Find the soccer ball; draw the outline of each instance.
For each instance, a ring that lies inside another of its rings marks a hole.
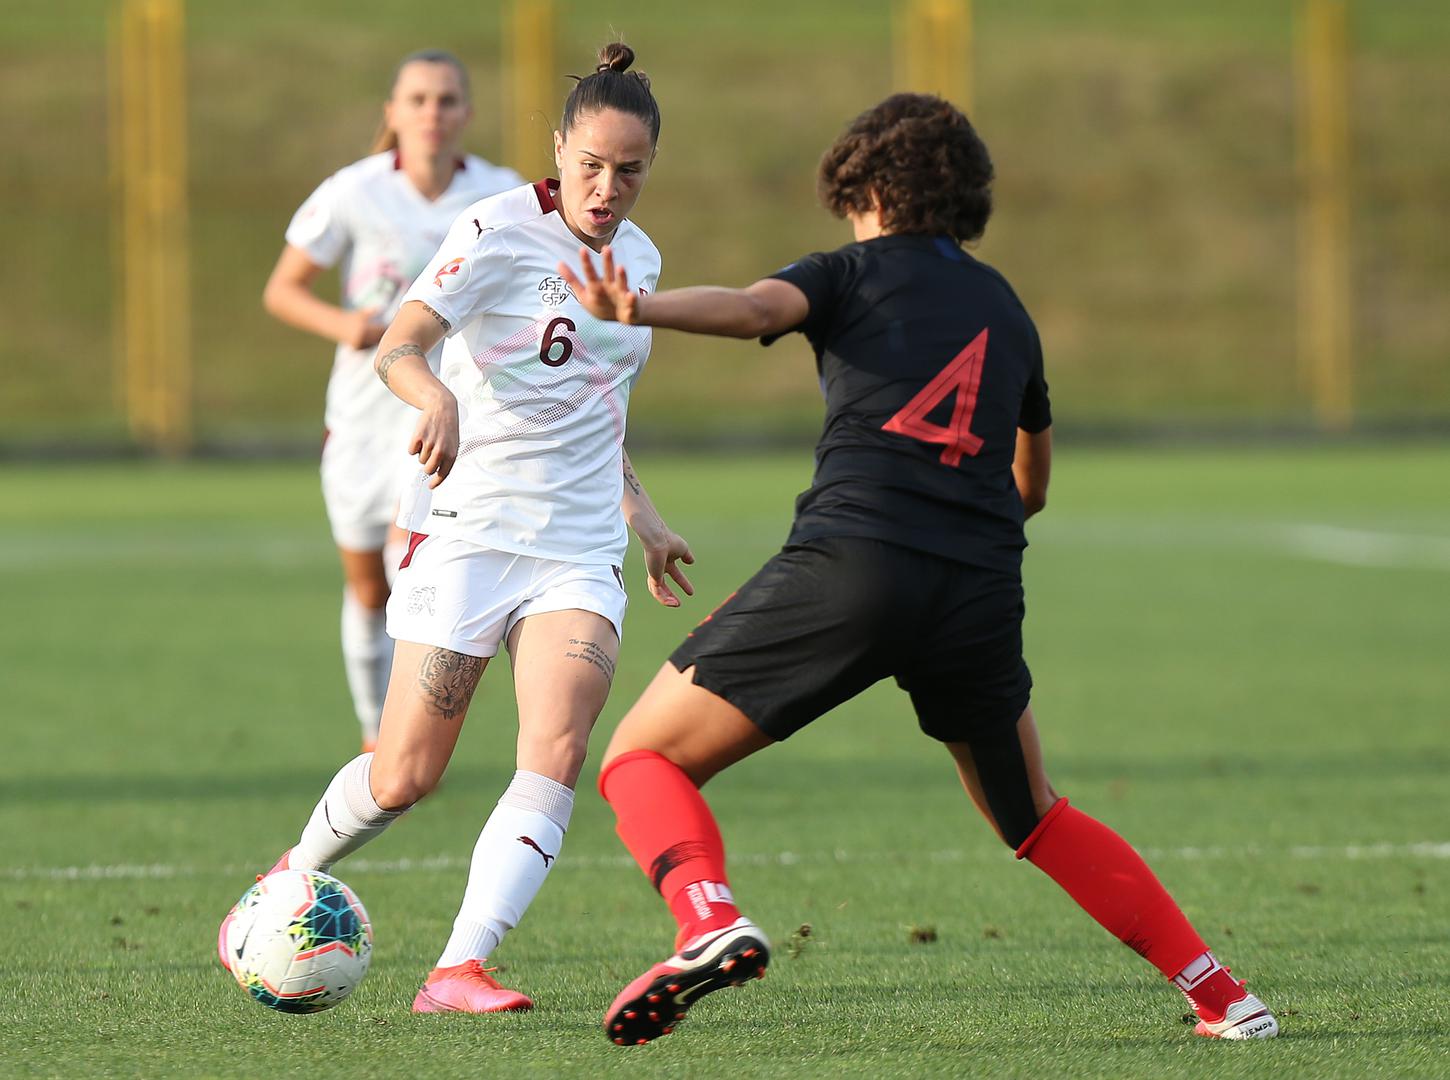
[[[287,1013],[314,1013],[338,1005],[350,995],[369,968],[373,932],[365,909],[348,886],[324,872],[286,869],[270,874],[249,888],[235,905],[223,939],[228,965],[237,982],[260,1004]]]

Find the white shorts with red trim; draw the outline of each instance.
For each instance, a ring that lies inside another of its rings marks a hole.
[[[430,645],[478,657],[493,657],[518,622],[532,614],[575,609],[593,612],[608,620],[620,638],[628,600],[620,567],[604,564],[576,563],[527,556],[481,547],[449,537],[412,533],[387,606],[387,633],[396,640]]]

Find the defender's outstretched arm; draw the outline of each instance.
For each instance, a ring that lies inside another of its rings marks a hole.
[[[643,296],[631,290],[623,267],[616,267],[609,246],[601,251],[602,271],[596,271],[589,250],[581,247],[579,273],[563,262],[557,267],[581,304],[597,318],[629,324],[666,328],[707,335],[750,338],[783,333],[799,325],[810,312],[805,294],[795,286],[775,278],[762,279],[743,289],[708,286],[686,287]]]

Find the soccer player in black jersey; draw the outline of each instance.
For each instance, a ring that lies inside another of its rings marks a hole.
[[[696,287],[639,296],[604,248],[599,273],[584,250],[579,273],[560,267],[582,304],[600,318],[764,341],[798,329],[813,344],[828,408],[812,485],[799,499],[787,546],[688,636],[620,724],[605,755],[599,788],[616,813],[618,833],[680,923],[675,954],[626,986],[605,1015],[605,1033],[619,1044],[642,1043],[666,1033],[699,996],[764,973],[770,950],[764,934],[738,911],[726,879],[723,840],[698,787],[721,770],[798,729],[888,675],[907,691],[924,732],[947,745],[969,796],[1006,843],[1056,881],[1098,922],[1149,961],[1185,993],[1199,1016],[1198,1034],[1235,1039],[1273,1037],[1279,1028],[1266,1007],[1223,968],[1146,864],[1121,837],[1056,794],[1043,767],[1021,638],[1023,522],[1046,503],[1051,415],[1039,341],[1032,321],[1005,279],[961,249],[982,234],[990,214],[993,171],[987,150],[964,115],[939,97],[901,94],[860,115],[822,158],[818,186],[825,206],[851,222],[857,241],[831,253],[811,255],[744,289]]]

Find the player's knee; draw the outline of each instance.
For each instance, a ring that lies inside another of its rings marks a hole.
[[[567,731],[533,735],[520,741],[519,766],[546,776],[577,778],[587,756],[589,733],[585,731]]]
[[[588,753],[588,734],[574,735],[562,741],[558,748],[557,752],[560,758],[560,764],[573,773],[577,773],[582,768]]]

